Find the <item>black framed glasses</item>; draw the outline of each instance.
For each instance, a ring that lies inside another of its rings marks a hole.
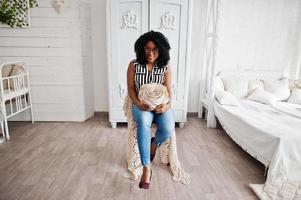
[[[152,52],[154,54],[158,54],[159,53],[159,49],[157,48],[153,48],[153,49],[145,47],[144,49],[145,53],[150,54]]]

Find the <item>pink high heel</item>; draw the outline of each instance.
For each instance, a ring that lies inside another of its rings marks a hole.
[[[152,169],[151,172],[149,183],[140,181],[139,186],[139,188],[144,189],[149,189],[152,176]]]

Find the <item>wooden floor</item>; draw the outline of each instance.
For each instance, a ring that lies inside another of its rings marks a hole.
[[[125,124],[118,125],[117,129],[111,129],[107,121],[107,116],[99,115],[85,122],[81,123],[53,122],[44,123],[14,122],[10,123],[11,137],[10,141],[0,145],[0,200],[76,200],[131,199],[135,200],[142,199],[168,199],[172,200],[199,199],[243,200],[256,199],[256,197],[248,187],[249,183],[264,183],[264,167],[241,149],[221,130],[215,129],[207,129],[204,121],[195,117],[189,117],[184,129],[177,128],[177,141],[179,157],[182,167],[191,174],[191,184],[189,185],[173,182],[169,168],[160,164],[157,156],[152,167],[153,171],[151,186],[150,190],[142,190],[138,188],[138,181],[133,181],[122,177],[126,171],[125,150],[127,139],[127,130]]]

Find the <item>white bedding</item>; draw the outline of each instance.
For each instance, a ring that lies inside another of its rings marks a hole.
[[[225,106],[220,104],[216,101],[214,101],[214,110],[217,117],[231,137],[241,146],[269,168],[267,176],[267,182],[284,181],[301,181],[301,105],[284,103],[280,102],[272,106],[263,104],[245,99],[240,101],[240,106]]]
[[[27,87],[25,87],[17,90],[13,90],[11,89],[10,91],[6,89],[5,91],[4,89],[4,93],[3,100],[5,101],[11,99],[15,97],[17,97],[21,95],[23,95],[29,92],[29,88]],[[1,98],[1,93],[0,96]]]

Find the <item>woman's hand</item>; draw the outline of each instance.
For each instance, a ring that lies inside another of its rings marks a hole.
[[[151,105],[150,105],[147,103],[143,101],[140,101],[137,106],[142,110],[148,111],[152,111],[153,110]]]
[[[157,114],[166,112],[170,107],[170,104],[168,103],[166,104],[161,104],[159,105],[154,109]]]

